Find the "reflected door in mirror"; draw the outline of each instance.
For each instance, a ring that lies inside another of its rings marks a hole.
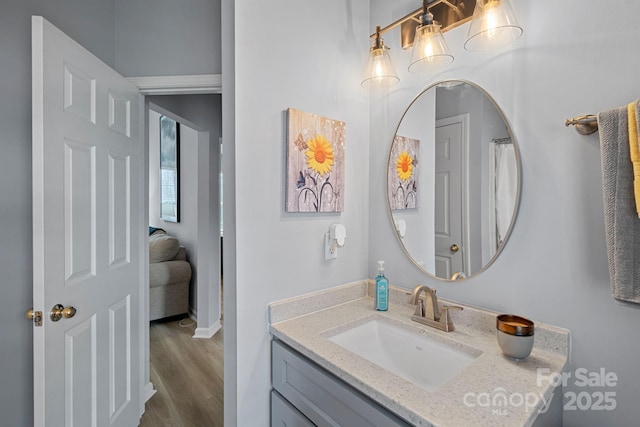
[[[463,172],[464,148],[466,141],[465,129],[466,117],[459,116],[449,119],[436,121],[435,146],[435,187],[434,198],[435,220],[435,272],[438,277],[450,277],[455,272],[464,271],[464,250],[466,246],[463,237],[464,233],[462,215],[464,208]]]

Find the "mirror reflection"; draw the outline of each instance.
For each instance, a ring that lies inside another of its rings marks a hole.
[[[520,165],[518,148],[502,112],[489,95],[471,82],[450,80],[437,83],[427,88],[409,105],[399,124],[391,147],[388,166],[387,192],[393,225],[406,253],[416,265],[428,274],[444,280],[454,280],[472,276],[486,269],[497,257],[506,243],[516,216],[520,193]]]

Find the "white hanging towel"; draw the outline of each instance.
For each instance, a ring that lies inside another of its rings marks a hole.
[[[496,222],[498,234],[498,245],[503,241],[511,223],[513,216],[513,211],[515,206],[517,193],[517,169],[516,158],[513,144],[497,144],[495,152],[497,157],[496,162]]]

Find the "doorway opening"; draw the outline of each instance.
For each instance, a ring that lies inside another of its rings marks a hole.
[[[149,210],[150,262],[154,261],[150,241],[160,233],[162,240],[177,240],[181,256],[168,262],[175,264],[185,263],[192,270],[185,296],[165,290],[156,291],[154,287],[160,286],[150,264],[149,333],[149,377],[156,390],[154,395],[147,401],[141,426],[171,425],[223,425],[223,342],[222,321],[221,216],[220,172],[221,160],[220,138],[221,132],[221,95],[147,96],[149,159]],[[176,182],[179,211],[179,222],[162,220],[161,212],[163,180],[161,153],[161,122],[164,117],[177,122],[179,149]],[[156,303],[172,305],[178,297],[189,302],[179,310],[180,314],[171,311],[158,315]],[[159,269],[167,275],[171,266],[163,266]]]

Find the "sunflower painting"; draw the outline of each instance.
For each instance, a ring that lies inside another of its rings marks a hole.
[[[290,108],[286,110],[287,124],[287,170],[286,193],[286,212],[342,212],[344,204],[344,163],[345,123]]]
[[[419,140],[396,135],[393,144],[390,157],[388,176],[388,190],[390,206],[392,210],[418,208],[419,170]]]

